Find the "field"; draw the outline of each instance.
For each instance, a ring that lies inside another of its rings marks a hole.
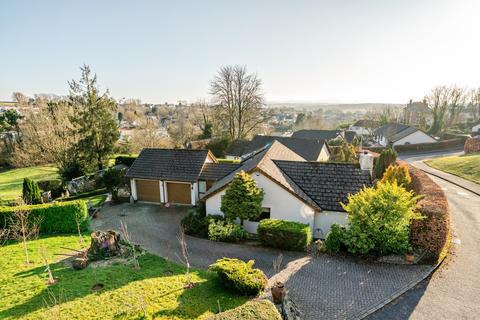
[[[64,235],[60,236],[43,237],[28,244],[32,262],[29,266],[25,264],[23,252],[20,244],[10,244],[0,247],[0,263],[2,270],[0,277],[0,319],[138,319],[142,318],[171,319],[180,319],[205,318],[218,312],[219,308],[224,311],[244,304],[249,299],[237,295],[223,288],[215,274],[200,270],[191,270],[192,279],[197,285],[191,289],[183,289],[186,279],[184,267],[151,254],[140,256],[140,270],[133,269],[131,265],[119,263],[108,266],[87,267],[85,270],[75,271],[64,261],[65,257],[56,254],[68,252],[60,247],[79,248],[78,236]],[[48,253],[54,277],[58,278],[58,284],[47,286],[45,269],[39,249],[44,247]],[[91,289],[98,282],[105,286],[97,292]]]
[[[436,169],[447,172],[460,177],[480,184],[480,152],[475,154],[457,156],[443,157],[425,161],[426,164]]]
[[[36,167],[32,167],[22,168],[5,171],[0,173],[0,203],[9,200],[13,200],[21,196],[23,179],[27,177],[36,181],[40,180],[51,179],[59,179],[58,171],[57,168],[48,166],[40,166]]]

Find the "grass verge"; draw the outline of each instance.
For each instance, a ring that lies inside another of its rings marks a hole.
[[[465,155],[444,157],[425,161],[426,164],[434,168],[442,171],[447,172],[465,179],[476,183],[480,184],[480,153],[478,153]]]
[[[164,319],[178,319],[207,318],[217,313],[219,308],[223,311],[243,305],[248,299],[225,290],[214,273],[198,270],[191,271],[192,281],[198,283],[193,289],[182,289],[187,279],[182,266],[151,254],[140,257],[141,270],[134,270],[131,266],[123,264],[114,264],[110,266],[92,268],[90,266],[83,270],[75,271],[63,261],[64,257],[56,254],[68,252],[60,247],[79,248],[78,237],[70,235],[43,237],[28,244],[32,263],[25,266],[21,245],[15,243],[0,247],[0,264],[3,268],[0,274],[0,319],[140,319],[146,314],[147,318]],[[54,277],[58,278],[58,283],[49,287],[46,283],[46,272],[39,252],[42,247],[47,249]],[[92,287],[99,282],[104,285],[100,291],[93,291]]]

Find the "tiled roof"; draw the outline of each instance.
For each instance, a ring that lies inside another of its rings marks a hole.
[[[351,131],[347,130],[343,132],[343,136],[346,142],[348,143],[352,143],[352,142],[356,136],[356,132],[355,131]]]
[[[205,163],[204,165],[201,173],[199,179],[204,180],[218,180],[222,178],[242,165],[239,163]]]
[[[359,120],[354,123],[353,126],[359,127],[370,128],[374,128],[378,126],[378,122],[374,120],[361,119],[363,120]]]
[[[417,131],[419,131],[420,130],[416,128],[410,126],[408,127],[392,136],[391,136],[389,140],[392,142],[395,142]]]
[[[204,197],[208,197],[216,193],[222,189],[232,181],[236,173],[241,172],[239,171],[251,172],[255,169],[258,169],[267,175],[280,185],[304,200],[308,204],[315,208],[320,209],[316,203],[307,195],[285,174],[277,167],[273,160],[278,159],[294,161],[296,163],[300,163],[306,160],[276,140],[271,145],[271,146],[242,162],[240,167],[215,183],[208,191]]]
[[[295,131],[292,135],[292,138],[306,139],[321,140],[326,141],[324,140],[328,140],[335,139],[339,134],[340,136],[341,131],[337,130],[308,130],[304,129],[304,130]]]
[[[344,211],[339,202],[347,203],[347,195],[356,193],[364,186],[372,186],[370,174],[361,170],[358,166],[353,164],[335,163],[307,162],[302,162],[278,160],[274,160],[274,163],[309,197],[323,210],[340,211]]]
[[[299,139],[290,137],[270,136],[256,135],[249,143],[244,150],[244,154],[247,154],[273,143],[274,140],[281,142],[285,146],[293,151],[308,161],[315,161],[317,160],[325,142],[322,140],[315,140]]]
[[[397,123],[389,123],[379,128],[374,131],[374,134],[378,136],[382,136],[388,139],[395,135],[401,131],[409,127],[409,126],[403,124]]]
[[[225,152],[226,155],[234,156],[238,156],[239,157],[244,154],[244,150],[245,148],[249,143],[249,141],[245,140],[235,140],[231,142],[229,146]]]
[[[208,155],[208,150],[169,149],[162,149],[144,148],[138,157],[127,172],[125,177],[134,178],[138,178],[158,180],[168,180],[194,182],[197,181],[202,169],[202,167]]]

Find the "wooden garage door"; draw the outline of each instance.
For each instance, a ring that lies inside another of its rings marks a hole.
[[[159,181],[157,180],[140,180],[136,179],[136,181],[137,197],[139,201],[156,202],[160,202],[160,192]]]
[[[183,204],[191,204],[191,185],[186,183],[167,182],[167,190],[168,202],[172,203]]]

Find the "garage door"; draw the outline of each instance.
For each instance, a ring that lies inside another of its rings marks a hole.
[[[191,204],[191,185],[188,183],[183,183],[167,182],[167,188],[168,202],[172,203],[183,204]]]
[[[137,194],[138,201],[155,202],[160,202],[160,192],[159,181],[157,180],[142,180],[137,179],[135,180],[136,184]]]

